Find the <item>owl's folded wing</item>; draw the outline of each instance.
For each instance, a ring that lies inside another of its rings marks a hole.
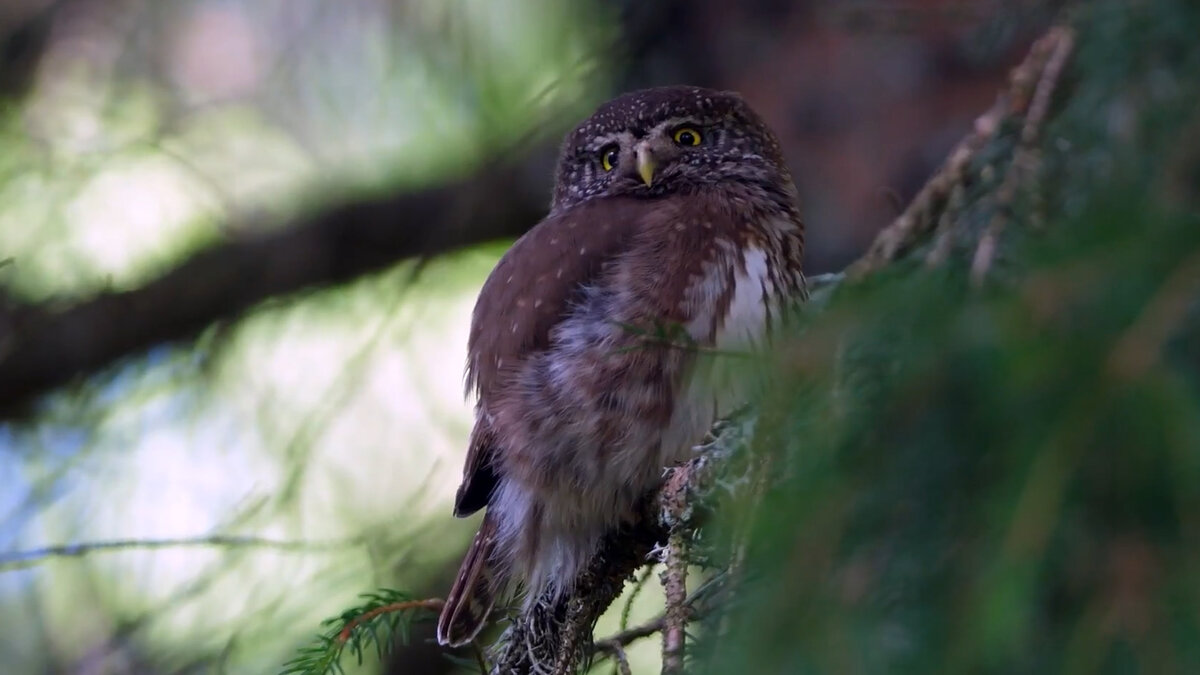
[[[463,516],[485,507],[498,479],[491,465],[496,448],[489,425],[489,405],[530,354],[550,348],[554,328],[572,312],[584,287],[599,286],[616,298],[609,321],[628,327],[632,339],[649,332],[663,331],[668,338],[681,328],[697,345],[710,346],[752,338],[771,322],[774,299],[803,287],[801,277],[787,273],[789,266],[769,257],[767,239],[799,228],[783,214],[768,215],[717,192],[699,191],[656,199],[605,198],[590,200],[560,214],[553,214],[515,243],[494,269],[477,299],[468,345],[467,385],[478,393],[481,401],[454,513]]]
[[[615,198],[592,200],[557,214],[550,215],[519,239],[499,261],[482,288],[475,306],[469,335],[466,380],[468,392],[473,390],[480,398],[479,414],[471,438],[461,486],[456,499],[455,514],[462,517],[485,507],[497,480],[491,464],[496,450],[488,422],[487,402],[505,382],[505,374],[513,371],[529,354],[549,347],[551,329],[566,316],[582,288],[596,280],[607,262],[624,252],[646,211],[646,200]]]

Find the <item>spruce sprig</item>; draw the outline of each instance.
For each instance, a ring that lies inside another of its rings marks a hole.
[[[317,636],[314,643],[299,650],[296,657],[284,664],[279,675],[311,675],[346,674],[341,662],[343,654],[348,650],[361,666],[366,653],[373,648],[378,658],[383,659],[398,638],[403,643],[408,643],[413,622],[433,619],[444,603],[441,599],[414,599],[406,593],[391,589],[382,589],[359,596],[366,600],[363,604],[346,610],[338,616],[321,622],[326,631]]]

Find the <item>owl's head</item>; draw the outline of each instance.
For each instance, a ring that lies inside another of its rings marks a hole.
[[[744,182],[772,191],[795,192],[777,140],[761,119],[738,94],[687,86],[670,86],[630,92],[605,103],[566,137],[559,156],[552,210],[560,210],[595,197],[620,195],[649,197],[693,191],[715,183]]]

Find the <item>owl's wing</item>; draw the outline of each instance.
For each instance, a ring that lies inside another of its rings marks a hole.
[[[476,303],[468,346],[467,384],[479,393],[480,407],[454,512],[464,516],[486,506],[497,479],[491,463],[496,450],[488,419],[489,402],[528,355],[550,347],[552,329],[569,314],[583,287],[594,285],[608,288],[622,296],[621,315],[611,319],[637,327],[683,328],[699,345],[715,345],[752,337],[772,321],[772,296],[802,294],[800,225],[787,212],[772,213],[743,199],[740,203],[716,191],[699,191],[655,199],[609,198],[593,200],[546,219],[514,244],[489,276]],[[792,233],[786,244],[767,245],[768,231]],[[785,259],[769,260],[767,250],[783,250]]]
[[[497,480],[492,464],[496,449],[488,423],[487,402],[503,383],[506,372],[511,372],[528,354],[548,348],[551,329],[570,312],[571,304],[582,288],[598,278],[606,264],[627,248],[646,211],[646,200],[612,198],[593,200],[545,219],[522,237],[503,256],[483,286],[475,305],[469,337],[466,380],[468,391],[473,390],[480,396],[480,410],[470,443],[462,480],[456,500],[455,515],[466,516],[485,506]]]

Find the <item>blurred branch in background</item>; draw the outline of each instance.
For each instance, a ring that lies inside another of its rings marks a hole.
[[[49,42],[49,35],[58,12],[69,0],[34,0],[7,3],[0,11],[0,99],[19,99],[28,92],[43,54]]]
[[[51,559],[62,558],[75,558],[93,554],[129,550],[150,550],[168,548],[210,547],[215,548],[255,548],[302,552],[316,552],[342,549],[363,544],[363,540],[354,538],[327,542],[274,540],[260,537],[221,535],[213,535],[204,537],[188,538],[156,539],[148,538],[107,541],[83,542],[8,553],[0,553],[0,573],[31,567]]]
[[[48,306],[23,306],[10,300],[0,313],[0,414],[12,414],[17,405],[81,375],[89,374],[121,358],[165,342],[191,338],[215,322],[233,319],[252,306],[270,298],[316,287],[344,282],[410,258],[422,258],[499,238],[518,236],[540,217],[543,207],[535,192],[518,180],[522,172],[508,166],[490,165],[473,180],[371,200],[362,200],[327,209],[261,235],[251,235],[204,250],[157,279],[131,291],[105,293],[65,309]]]
[[[496,157],[525,157],[532,167],[487,160],[470,178],[424,189],[324,206],[289,223],[268,228],[260,223],[227,223],[222,230],[251,233],[203,250],[161,276],[134,290],[102,293],[64,307],[62,301],[32,306],[0,298],[0,417],[20,414],[22,404],[63,384],[159,344],[190,339],[214,323],[230,320],[264,300],[308,289],[342,283],[408,259],[426,258],[484,242],[520,235],[544,214],[553,145],[538,126],[517,143],[503,144]],[[670,49],[656,48],[666,31],[687,15],[679,1],[621,4],[621,33],[605,57],[620,62],[628,80],[636,80],[648,70],[642,60],[654,59],[654,69],[678,73],[693,72],[704,49],[691,40],[673,41]],[[11,33],[9,39],[23,45],[36,38],[41,46],[54,14],[47,8]],[[31,47],[24,47],[28,60],[17,65],[30,70],[37,61]]]

